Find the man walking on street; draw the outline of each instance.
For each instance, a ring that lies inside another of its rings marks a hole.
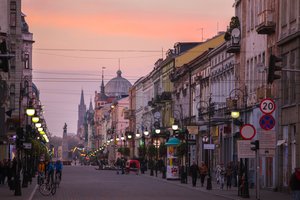
[[[193,161],[193,163],[190,167],[190,171],[192,178],[192,184],[194,188],[196,186],[197,178],[199,171],[198,165],[197,165],[195,161]]]
[[[300,168],[295,168],[295,172],[291,175],[290,180],[290,187],[292,194],[291,193],[292,197],[292,200],[300,200]]]

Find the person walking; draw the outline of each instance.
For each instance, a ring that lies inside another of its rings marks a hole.
[[[200,175],[201,183],[201,187],[205,186],[204,185],[205,177],[207,175],[208,171],[208,169],[205,163],[202,161],[200,167],[199,166]]]
[[[289,187],[290,185],[291,195],[291,199],[294,200],[300,200],[300,168],[295,168],[295,170],[292,174],[290,178]]]
[[[232,177],[233,169],[232,164],[230,161],[227,165],[226,170],[226,174],[225,172],[226,178],[226,182],[227,190],[230,189],[231,189],[232,181]]]
[[[220,181],[219,179],[220,183],[220,188],[223,189],[224,187],[225,177],[225,173],[226,173],[224,165],[221,163],[220,166],[220,170],[219,174],[221,175],[219,177]]]
[[[198,173],[200,173],[199,168],[195,161],[193,161],[193,163],[190,167],[190,171],[192,178],[192,183],[193,187],[196,187],[196,185]]]

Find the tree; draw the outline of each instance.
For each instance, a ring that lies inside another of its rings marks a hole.
[[[156,147],[152,144],[150,145],[149,145],[147,149],[147,153],[148,157],[152,158],[155,157],[156,153]]]
[[[166,157],[167,153],[167,145],[166,147],[165,143],[162,143],[159,147],[159,156],[162,157]]]

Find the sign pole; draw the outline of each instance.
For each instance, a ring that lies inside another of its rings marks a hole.
[[[260,178],[259,173],[260,169],[259,162],[259,150],[260,149],[256,150],[256,199],[259,200],[260,200]]]

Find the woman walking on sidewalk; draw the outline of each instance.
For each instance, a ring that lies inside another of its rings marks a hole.
[[[295,168],[295,172],[291,175],[290,180],[290,187],[292,194],[291,193],[292,200],[300,200],[300,168]]]
[[[232,182],[231,184],[232,179],[232,175],[233,171],[232,166],[232,162],[230,162],[227,164],[226,171],[226,180],[227,190],[230,189],[231,189],[231,188]]]
[[[202,161],[200,167],[199,167],[201,182],[201,187],[205,186],[204,185],[205,177],[207,175],[208,171],[208,169],[205,163]]]

